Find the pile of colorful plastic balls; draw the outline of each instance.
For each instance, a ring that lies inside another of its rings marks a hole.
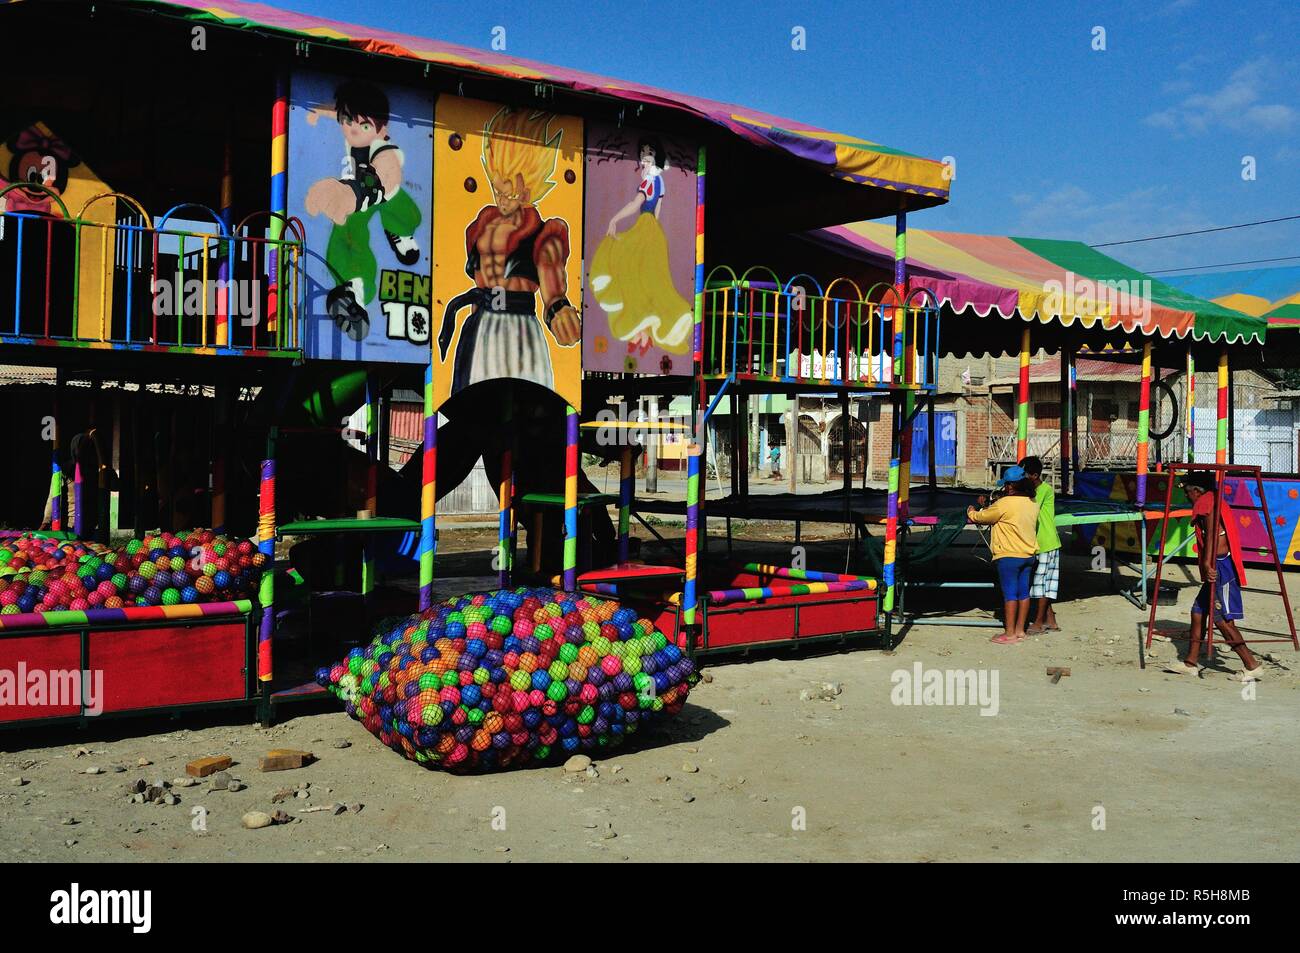
[[[345,702],[347,711],[388,746],[418,763],[469,772],[544,761],[552,756],[594,751],[615,745],[653,719],[679,713],[697,676],[692,661],[649,622],[615,601],[549,589],[520,588],[461,596],[387,626],[367,647],[354,649],[341,663],[317,671],[317,681]]]
[[[214,602],[249,598],[256,588],[265,559],[248,540],[234,541],[204,529],[179,534],[161,533],[128,542],[123,548],[111,549],[94,543],[62,540],[28,534],[4,542],[0,547],[0,614],[7,614]]]

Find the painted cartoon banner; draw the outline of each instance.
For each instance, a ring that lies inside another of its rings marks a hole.
[[[580,286],[582,265],[583,125],[579,118],[449,96],[439,98],[435,142],[435,197],[438,225],[435,248],[434,381],[436,407],[480,381],[505,378],[533,381],[553,391],[580,409],[582,316],[571,300]]]
[[[432,318],[431,224],[433,99],[427,93],[355,79],[299,71],[292,76],[289,128],[289,214],[305,223],[309,288],[303,346],[307,357],[426,364]]]
[[[696,147],[680,141],[616,126],[590,124],[588,129],[585,251],[589,276],[584,291],[584,366],[589,370],[629,373],[691,375],[695,255]]]
[[[105,196],[111,189],[56,132],[40,121],[15,131],[0,143],[0,191],[6,191],[0,202],[0,212],[64,218],[64,207],[71,218],[110,227],[115,221],[116,202]],[[37,269],[21,289],[23,300],[19,311],[22,317],[17,329],[11,323],[4,329],[39,338],[44,332],[43,314],[51,313],[50,333],[58,336],[72,334],[73,293],[71,287],[51,287],[49,309],[44,298],[45,239],[49,238],[54,256],[73,254],[72,226],[44,231],[34,223],[28,226],[30,254],[25,258],[24,269]],[[77,337],[94,340],[102,338],[107,312],[104,303],[112,301],[113,266],[108,250],[112,236],[108,228],[82,228],[80,247],[84,264],[77,276]],[[17,253],[18,219],[9,226],[14,237],[13,254]],[[8,187],[24,183],[40,184],[45,189]]]

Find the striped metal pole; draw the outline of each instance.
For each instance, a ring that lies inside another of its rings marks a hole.
[[[498,491],[499,515],[499,531],[497,561],[499,586],[504,589],[510,586],[512,574],[512,537],[514,525],[513,502],[513,402],[511,396],[507,396],[503,421],[504,447],[502,452]]]
[[[233,256],[229,247],[223,248],[219,245],[218,252],[219,259],[216,295],[215,346],[219,348],[228,346],[230,342],[229,325],[229,283],[231,278],[230,265]],[[219,216],[227,231],[233,226],[233,186],[231,129],[227,124],[223,154],[223,168],[221,182]]]
[[[897,386],[909,386],[912,375],[912,352],[915,344],[907,339],[907,310],[902,306],[907,300],[907,212],[899,211],[896,216],[894,284],[899,306],[895,311],[896,319],[894,330],[894,374],[893,383]],[[905,518],[909,512],[910,503],[911,464],[913,440],[913,418],[916,402],[915,393],[909,387],[902,402],[902,417],[895,425],[900,428],[899,450],[900,464],[897,489],[899,513]]]
[[[1136,501],[1139,506],[1145,505],[1146,499],[1149,452],[1150,399],[1152,368],[1152,343],[1148,340],[1143,346],[1137,429],[1136,474]]]
[[[620,463],[619,510],[618,537],[618,561],[621,565],[629,561],[630,510],[633,493],[634,474],[632,445],[629,443],[622,448]]]
[[[1228,417],[1229,395],[1229,374],[1228,353],[1226,347],[1220,353],[1218,365],[1217,392],[1216,464],[1223,465],[1228,462]]]
[[[898,493],[899,488],[900,462],[899,458],[895,457],[890,460],[885,537],[882,565],[882,581],[885,588],[884,609],[886,613],[892,612],[895,600],[895,568],[897,545],[897,532],[899,516]]]
[[[693,438],[687,452],[686,533],[684,554],[685,574],[683,593],[683,625],[686,631],[684,648],[691,652],[695,646],[694,627],[696,623],[698,604],[698,560],[700,540],[700,458],[705,438],[706,423],[702,418],[708,405],[707,386],[703,374],[703,356],[702,337],[705,278],[706,150],[702,145],[698,151],[697,168],[694,325],[693,340],[693,372],[698,386],[692,398],[692,420]]]
[[[1028,455],[1028,415],[1030,388],[1029,379],[1031,337],[1030,328],[1027,324],[1022,331],[1020,357],[1017,417],[1017,462]]]
[[[83,537],[84,522],[83,478],[80,462],[74,458],[72,462],[74,470],[73,485],[73,535],[79,539]]]
[[[698,603],[698,563],[700,520],[699,504],[700,488],[700,455],[697,444],[688,449],[687,461],[688,471],[687,479],[685,556],[684,605],[683,625],[690,627],[695,625]],[[693,648],[693,643],[687,643]]]
[[[434,408],[433,367],[431,362],[425,370],[421,504],[421,532],[418,550],[419,572],[419,609],[423,611],[429,609],[433,603],[434,560],[436,553],[436,458],[437,412]]]
[[[272,427],[267,438],[266,457],[261,464],[259,492],[259,514],[257,530],[257,549],[265,557],[259,590],[259,599],[262,610],[258,639],[258,681],[270,682],[272,678],[272,639],[274,628],[274,592],[276,517],[276,453],[277,429]]]
[[[274,343],[278,327],[280,286],[280,257],[278,243],[283,234],[284,217],[287,213],[287,169],[288,151],[287,136],[289,113],[289,79],[286,71],[276,75],[271,128],[271,163],[270,210],[274,213],[270,218],[268,233],[269,242],[268,277],[270,286],[268,291],[267,326],[268,344]]]
[[[1195,359],[1189,344],[1187,355],[1186,370],[1186,389],[1185,440],[1186,444],[1185,455],[1186,462],[1195,462],[1195,407],[1196,395],[1195,391],[1196,375]]]
[[[563,585],[565,591],[574,592],[577,588],[578,498],[579,424],[578,412],[572,405],[566,405],[566,439],[564,501]]]

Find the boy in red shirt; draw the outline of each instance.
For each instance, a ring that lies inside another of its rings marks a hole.
[[[1190,643],[1187,658],[1168,667],[1164,671],[1182,675],[1199,675],[1198,659],[1205,630],[1205,619],[1212,601],[1214,623],[1243,663],[1244,670],[1238,678],[1242,681],[1257,681],[1262,674],[1262,665],[1249,650],[1236,624],[1244,615],[1240,588],[1246,581],[1240,555],[1240,545],[1235,522],[1226,503],[1220,503],[1217,549],[1217,558],[1211,563],[1212,538],[1209,533],[1213,517],[1216,493],[1214,475],[1201,472],[1188,474],[1181,483],[1192,506],[1192,519],[1197,539],[1198,564],[1203,585],[1191,610]]]

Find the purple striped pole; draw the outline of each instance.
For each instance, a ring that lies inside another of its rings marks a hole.
[[[426,368],[424,392],[423,449],[421,500],[421,533],[418,552],[419,566],[419,607],[421,611],[429,609],[433,603],[434,560],[436,553],[436,456],[437,412],[434,408],[433,367],[431,362]]]
[[[578,513],[577,508],[579,419],[577,410],[571,406],[566,407],[566,444],[564,498],[565,510],[564,514],[563,587],[566,591],[572,592],[577,590],[577,553]]]

